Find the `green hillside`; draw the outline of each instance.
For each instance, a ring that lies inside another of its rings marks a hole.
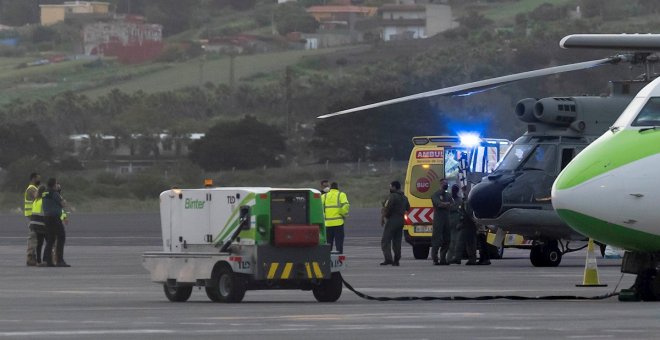
[[[167,91],[190,86],[197,86],[209,82],[220,84],[228,84],[230,76],[230,60],[227,56],[221,59],[205,60],[197,59],[182,63],[171,64],[165,69],[125,81],[121,81],[82,92],[93,97],[107,93],[116,87],[124,92],[130,93],[140,90],[151,93],[162,91]],[[305,57],[322,55],[334,52],[342,49],[323,49],[321,50],[302,50],[240,56],[235,58],[235,77],[237,81],[260,74],[265,74],[281,70],[288,66],[298,63]]]

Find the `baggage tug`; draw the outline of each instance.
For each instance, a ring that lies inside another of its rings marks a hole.
[[[345,265],[345,255],[332,252],[326,241],[321,193],[313,189],[278,189],[265,187],[237,188],[169,189],[160,195],[160,208],[163,248],[163,252],[147,252],[143,254],[143,265],[151,274],[152,281],[162,284],[166,297],[173,302],[183,302],[188,300],[194,287],[204,287],[208,298],[215,302],[241,302],[247,290],[280,289],[292,289],[311,290],[318,302],[334,302],[340,298],[343,283],[340,271]]]

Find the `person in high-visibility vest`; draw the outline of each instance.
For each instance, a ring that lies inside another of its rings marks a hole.
[[[40,183],[40,175],[37,173],[30,173],[30,182],[24,193],[24,215],[28,220],[28,224],[27,253],[27,260],[26,262],[27,266],[36,266],[37,264],[36,252],[37,240],[37,234],[30,227],[30,218],[32,214],[33,203],[37,196],[38,191],[38,187]]]
[[[350,206],[347,196],[344,192],[339,191],[338,184],[337,182],[331,182],[330,190],[322,195],[322,201],[324,210],[326,233],[326,239],[332,249],[334,243],[338,252],[343,253],[344,233],[344,223],[345,219],[348,215]]]
[[[42,184],[39,188],[37,196],[33,203],[32,210],[32,214],[30,218],[30,230],[35,232],[37,236],[36,255],[36,260],[39,266],[41,266],[42,260],[42,249],[45,241],[47,241],[49,236],[48,231],[45,226],[45,217],[43,212],[43,208],[42,199],[46,189]],[[43,259],[47,259],[44,253]],[[52,238],[50,242],[52,243]]]

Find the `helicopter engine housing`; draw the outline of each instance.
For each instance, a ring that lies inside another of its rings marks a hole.
[[[515,111],[516,116],[523,122],[532,123],[539,122],[534,115],[534,106],[538,99],[530,98],[525,99],[521,100],[516,104]]]
[[[536,102],[534,106],[534,116],[538,121],[552,125],[563,126],[569,126],[572,122],[576,120],[578,113],[578,106],[574,98],[568,97],[555,97],[553,98],[544,98]]]

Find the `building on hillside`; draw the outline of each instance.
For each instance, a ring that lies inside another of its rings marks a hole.
[[[70,18],[83,17],[95,18],[110,17],[110,3],[106,2],[84,1],[66,1],[62,4],[48,4],[40,5],[40,9],[41,25],[51,25],[65,20]]]
[[[351,20],[374,16],[379,9],[375,7],[359,6],[348,5],[346,6],[312,6],[307,9],[307,12],[311,15],[321,24],[321,28],[328,24],[335,25],[343,25],[348,26]]]
[[[113,21],[103,22],[99,22],[85,25],[83,29],[83,42],[85,55],[107,56],[117,57],[120,62],[125,63],[138,63],[147,61],[156,58],[163,51],[162,30],[162,25],[145,23],[144,18],[137,16],[127,16]]]
[[[411,1],[403,3],[382,5],[379,9],[382,31],[382,37],[383,41],[413,39],[421,39],[429,37],[457,26],[457,24],[453,19],[451,8],[449,5],[439,4],[418,4]]]
[[[357,43],[364,41],[364,34],[356,28],[357,23],[373,18],[377,13],[378,8],[374,7],[360,6],[349,5],[311,6],[306,11],[315,18],[319,23],[319,32],[311,34],[303,34],[302,38],[308,40],[305,48],[309,49],[324,48]]]
[[[190,151],[189,146],[192,142],[200,139],[204,137],[205,133],[192,133],[181,136],[173,136],[167,133],[162,133],[158,134],[148,135],[134,134],[129,137],[121,138],[111,135],[95,134],[97,135],[81,134],[69,135],[68,154],[75,157],[86,159],[103,159],[108,160],[120,158],[133,158],[137,157],[149,159],[154,158],[179,158],[186,157]]]

